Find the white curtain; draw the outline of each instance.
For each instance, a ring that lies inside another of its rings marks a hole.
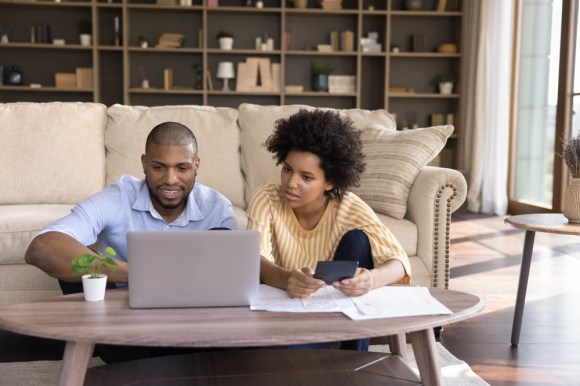
[[[467,199],[467,209],[472,212],[502,215],[507,212],[507,178],[508,162],[510,93],[511,87],[511,69],[514,2],[502,0],[469,0],[464,2],[467,27],[464,42],[464,65],[469,66],[463,73],[469,77],[463,84],[463,115],[461,125],[464,131],[461,144],[462,151],[459,155],[460,168],[465,170],[469,185]]]

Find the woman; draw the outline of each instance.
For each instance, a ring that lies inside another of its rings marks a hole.
[[[256,190],[248,209],[248,228],[261,231],[261,260],[260,279],[263,283],[286,290],[291,297],[304,298],[325,285],[324,281],[313,277],[317,261],[338,260],[356,260],[360,263],[354,277],[332,283],[334,287],[350,297],[364,294],[375,288],[395,283],[410,283],[410,268],[408,258],[401,245],[371,209],[359,197],[348,191],[350,187],[357,186],[365,167],[360,132],[354,129],[350,120],[341,117],[337,112],[317,110],[311,111],[301,110],[288,118],[277,121],[274,132],[266,141],[266,146],[281,167],[281,184],[267,184]]]

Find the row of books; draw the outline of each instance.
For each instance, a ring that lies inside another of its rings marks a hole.
[[[93,86],[93,68],[79,68],[81,67],[75,69],[75,73],[63,73],[59,72],[55,73],[55,88],[70,88],[91,89]]]
[[[442,114],[436,113],[438,114],[432,114],[430,115],[431,121],[431,125],[433,126],[446,125],[453,125],[454,123],[454,114]]]
[[[348,30],[343,31],[331,31],[330,36],[331,46],[333,51],[343,51],[350,52],[355,50],[355,32]]]

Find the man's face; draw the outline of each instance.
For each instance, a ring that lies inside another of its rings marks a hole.
[[[171,222],[177,218],[185,208],[188,195],[192,191],[200,162],[193,145],[167,146],[151,143],[146,154],[142,155],[141,160],[150,196],[154,207],[167,222]]]

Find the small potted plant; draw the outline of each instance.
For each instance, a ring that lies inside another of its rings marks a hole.
[[[90,20],[84,19],[82,19],[77,22],[78,33],[79,31],[80,44],[84,46],[90,46],[92,41],[92,24]]]
[[[220,49],[225,50],[232,50],[234,41],[233,37],[233,33],[226,31],[223,30],[218,32],[217,37]]]
[[[104,254],[100,252],[95,255],[91,254],[85,254],[77,257],[72,260],[71,267],[72,271],[78,273],[86,273],[82,278],[84,296],[86,301],[95,301],[104,300],[107,278],[103,271],[107,269],[113,271],[112,267],[118,265],[111,256],[117,256],[115,251],[112,247],[107,247]]]
[[[138,38],[138,43],[141,48],[148,48],[148,41],[144,36],[140,35]]]
[[[569,222],[576,223],[580,223],[580,132],[577,136],[570,139],[562,141],[563,149],[562,157],[571,174],[571,180],[569,185],[565,187],[562,209],[563,215],[567,218]]]
[[[453,91],[453,87],[456,79],[454,75],[450,73],[440,74],[436,79],[436,83],[438,84],[440,94],[451,94]]]
[[[391,46],[391,52],[394,53],[399,53],[400,51],[400,45],[397,43],[392,43]]]
[[[323,91],[327,92],[329,89],[329,81],[328,76],[334,71],[334,67],[329,64],[323,64],[312,62],[311,68],[312,82],[311,86],[313,91]]]

